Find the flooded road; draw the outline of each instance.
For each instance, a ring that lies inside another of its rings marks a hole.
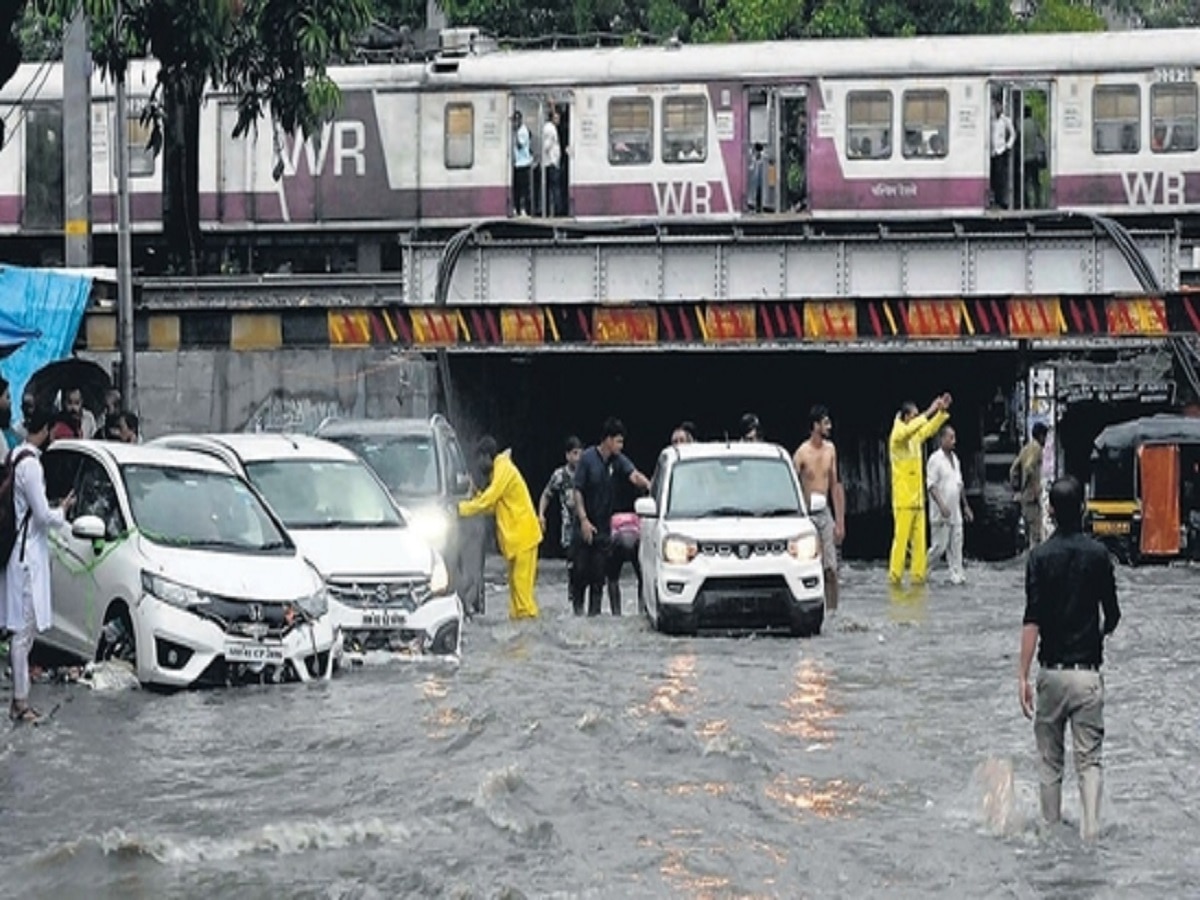
[[[545,563],[539,588],[544,620],[518,627],[504,621],[505,595],[489,591],[490,615],[469,623],[464,661],[458,669],[392,665],[355,670],[327,684],[159,696],[135,690],[34,686],[34,703],[61,707],[48,727],[7,729],[0,738],[0,879],[8,896],[103,897],[794,897],[935,896],[1008,897],[1180,897],[1200,894],[1200,725],[1194,698],[1200,638],[1195,569],[1119,571],[1123,620],[1107,647],[1106,791],[1100,846],[1084,847],[1072,827],[1038,828],[1032,728],[1019,712],[1015,674],[1023,596],[1017,563],[970,570],[968,588],[931,585],[924,593],[890,598],[880,567],[844,569],[841,611],[815,640],[668,639],[652,633],[641,618],[579,620],[567,614],[560,564]],[[1064,812],[1077,824],[1078,797],[1069,763]]]

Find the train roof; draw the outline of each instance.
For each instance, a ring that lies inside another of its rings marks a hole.
[[[1102,430],[1094,442],[1094,455],[1123,451],[1145,443],[1200,443],[1200,418],[1179,415],[1161,414],[1111,425]]]
[[[540,89],[602,83],[666,84],[699,81],[768,81],[817,77],[837,78],[969,76],[1017,78],[1069,72],[1111,72],[1196,67],[1200,28],[1086,33],[850,39],[576,49],[503,50],[460,57],[441,57],[433,61],[331,67],[330,73],[343,89],[432,86],[442,89],[482,87],[517,88],[527,86]],[[0,93],[0,102],[17,102],[24,91],[45,97],[62,96],[61,66],[26,63]],[[148,93],[157,73],[157,63],[149,59],[130,64],[131,94]],[[93,96],[111,94],[112,84],[97,71],[93,80]]]
[[[1200,29],[1073,34],[925,37],[822,40],[529,51],[500,51],[461,59],[455,74],[431,75],[432,83],[563,85],[612,82],[661,83],[715,80],[747,81],[778,80],[808,76],[841,77],[967,75],[1016,77],[1050,72],[1144,70],[1160,67],[1196,67]]]

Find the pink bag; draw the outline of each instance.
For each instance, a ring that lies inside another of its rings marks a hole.
[[[616,513],[611,518],[610,523],[611,531],[614,537],[622,535],[630,535],[636,538],[640,535],[640,520],[636,513]]]

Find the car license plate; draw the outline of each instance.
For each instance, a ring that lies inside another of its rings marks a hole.
[[[226,642],[224,654],[226,661],[232,663],[249,663],[282,664],[284,660],[284,651],[281,645],[250,642]]]
[[[1130,533],[1131,527],[1130,522],[1126,520],[1118,520],[1108,521],[1102,520],[1092,522],[1092,530],[1094,534],[1106,534],[1113,535]]]
[[[396,629],[405,628],[407,621],[407,613],[403,612],[383,611],[363,612],[362,624],[364,628],[389,629]]]

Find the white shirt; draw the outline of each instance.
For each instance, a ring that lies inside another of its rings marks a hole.
[[[542,161],[544,166],[555,167],[559,166],[561,155],[557,125],[548,120],[543,127],[542,142]]]
[[[49,530],[63,526],[65,518],[61,509],[51,508],[48,503],[40,451],[24,442],[13,453],[13,459],[20,452],[33,450],[32,457],[22,460],[16,470],[13,486],[14,505],[18,529],[17,540],[5,571],[3,596],[5,608],[3,618],[13,630],[25,621],[24,610],[29,603],[33,606],[37,631],[46,631],[52,625]],[[28,512],[27,534],[21,526]]]
[[[991,152],[994,157],[1010,150],[1015,141],[1015,130],[1013,124],[1006,114],[1002,113],[993,118],[991,129]]]
[[[947,521],[954,523],[962,521],[962,497],[964,484],[957,455],[939,450],[930,455],[927,465],[926,478],[927,489],[930,494],[930,517],[932,521]],[[933,496],[934,490],[943,503],[950,511],[949,519],[945,518]]]

